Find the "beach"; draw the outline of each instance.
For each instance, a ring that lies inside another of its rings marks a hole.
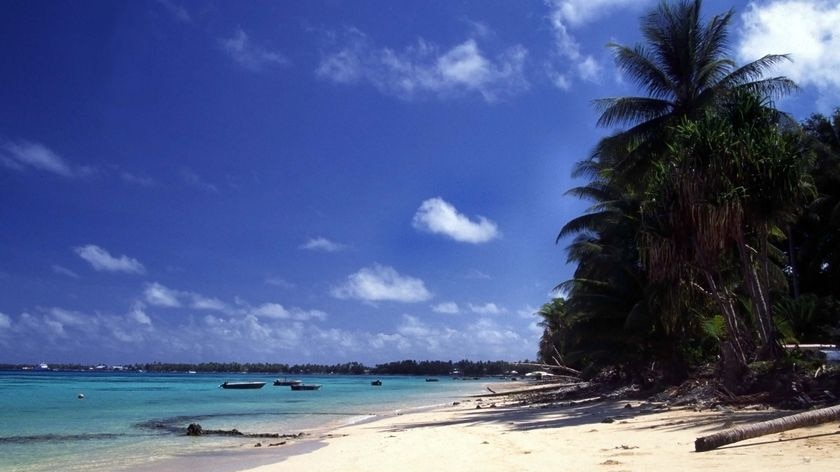
[[[795,413],[758,407],[741,409],[719,408],[697,411],[692,407],[654,407],[638,401],[614,400],[548,407],[501,403],[498,399],[470,398],[446,407],[393,416],[336,429],[310,441],[306,451],[291,455],[276,463],[242,470],[250,472],[278,472],[292,470],[342,471],[417,470],[545,471],[560,467],[570,471],[725,470],[732,472],[777,469],[788,471],[828,469],[840,466],[840,430],[837,422],[760,437],[702,453],[694,452],[694,439],[731,427]]]

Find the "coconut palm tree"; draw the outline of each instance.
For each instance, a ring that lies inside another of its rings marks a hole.
[[[594,101],[601,114],[597,124],[604,127],[625,126],[629,128],[600,142],[595,152],[596,157],[612,160],[616,175],[625,177],[624,181],[642,183],[658,150],[662,148],[661,134],[666,127],[675,125],[682,117],[694,118],[710,107],[714,107],[721,99],[734,90],[748,91],[759,96],[773,97],[788,93],[796,87],[792,81],[784,77],[767,78],[766,74],[775,65],[788,59],[786,55],[768,55],[739,67],[727,55],[728,28],[733,16],[732,10],[704,22],[701,16],[702,0],[681,1],[673,5],[663,1],[656,9],[642,19],[641,29],[646,42],[632,47],[613,43],[608,46],[613,50],[617,66],[627,78],[639,86],[647,94],[642,96],[605,98]]]

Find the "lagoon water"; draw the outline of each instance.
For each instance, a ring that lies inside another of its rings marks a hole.
[[[291,391],[289,387],[274,387],[272,374],[187,374],[39,372],[0,372],[0,471],[106,471],[156,467],[174,460],[185,460],[212,451],[238,451],[259,441],[266,443],[281,440],[209,436],[197,438],[184,436],[186,425],[199,422],[204,429],[235,429],[247,433],[293,434],[417,407],[443,404],[482,389],[482,383],[441,378],[441,382],[425,382],[423,377],[395,376],[382,377],[383,386],[373,388],[370,376],[296,376],[292,378],[323,385],[319,391]],[[265,381],[266,386],[258,390],[227,390],[218,388],[223,381]],[[81,392],[85,399],[76,398]]]

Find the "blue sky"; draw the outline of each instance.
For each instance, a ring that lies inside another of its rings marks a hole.
[[[638,18],[656,4],[654,0],[457,1],[308,1],[304,2],[76,1],[12,1],[0,6],[0,362],[134,362],[157,361],[378,362],[406,358],[533,359],[540,333],[533,313],[572,272],[554,238],[562,224],[585,210],[585,203],[562,195],[573,186],[569,171],[609,130],[596,128],[592,99],[637,93],[615,69],[605,44],[638,42]],[[742,62],[769,53],[792,53],[795,61],[779,70],[800,82],[801,92],[779,104],[799,118],[840,105],[840,4],[836,1],[773,0],[750,2],[705,1],[706,15],[735,8],[731,53]]]

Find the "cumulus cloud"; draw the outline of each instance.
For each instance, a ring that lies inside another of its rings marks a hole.
[[[549,10],[548,19],[551,25],[554,36],[554,46],[556,57],[545,66],[550,79],[558,88],[565,90],[570,89],[575,78],[593,82],[599,82],[602,74],[602,67],[592,55],[584,52],[582,46],[573,34],[571,30],[597,20],[610,14],[614,14],[617,10],[642,5],[646,1],[632,0],[546,0]]]
[[[460,313],[460,309],[456,302],[445,302],[436,305],[432,307],[432,310],[437,313],[448,314],[456,314]]]
[[[493,315],[500,314],[507,311],[502,307],[497,306],[495,303],[475,304],[470,303],[468,306],[473,313],[488,315],[487,314]]]
[[[776,0],[767,2],[751,2],[741,16],[738,42],[736,48],[739,60],[745,62],[752,61],[767,54],[789,54],[793,62],[780,64],[774,72],[791,78],[802,86],[813,86],[818,90],[825,105],[840,98],[840,35],[837,30],[840,23],[840,2],[825,0]]]
[[[289,320],[306,321],[316,319],[322,321],[326,319],[327,314],[318,310],[306,310],[295,308],[288,310],[281,305],[276,303],[266,303],[252,309],[252,313],[256,316],[266,318]]]
[[[173,308],[182,306],[179,300],[180,292],[168,288],[156,282],[147,285],[143,293],[145,301],[150,304],[156,306],[168,307]]]
[[[289,290],[295,288],[296,286],[295,284],[281,277],[269,276],[265,281],[266,284],[278,287]]]
[[[300,246],[300,249],[329,252],[337,252],[346,249],[346,246],[342,244],[334,242],[324,237],[318,237],[307,240],[307,242]]]
[[[423,202],[413,217],[413,226],[417,229],[447,236],[457,241],[477,244],[489,241],[499,236],[496,223],[482,216],[478,216],[475,221],[457,211],[455,207],[438,197]]]
[[[455,96],[473,92],[481,95],[486,102],[493,102],[528,89],[528,83],[523,73],[527,50],[520,45],[511,47],[490,58],[482,51],[476,40],[471,38],[446,50],[433,43],[420,39],[414,44],[400,51],[385,47],[376,47],[367,35],[356,29],[350,29],[342,39],[340,47],[325,54],[315,72],[319,78],[340,84],[368,83],[384,94],[408,100],[429,95],[440,97]]]
[[[224,38],[219,41],[221,48],[238,64],[244,68],[254,72],[259,71],[269,66],[275,66],[284,65],[288,62],[286,58],[278,52],[269,50],[264,47],[253,42],[240,27],[231,38]]]
[[[426,288],[422,280],[400,274],[394,269],[387,266],[376,265],[372,267],[363,268],[357,272],[348,276],[345,283],[332,289],[331,292],[334,297],[342,299],[357,299],[370,302],[385,301],[410,302],[421,302],[429,299],[433,296]]]
[[[0,144],[0,162],[10,168],[22,171],[28,169],[43,171],[67,178],[74,178],[87,176],[93,174],[93,169],[89,167],[77,166],[72,165],[63,158],[42,144],[26,141],[8,142]]]
[[[124,255],[117,257],[112,256],[108,251],[98,246],[91,244],[74,248],[74,252],[80,257],[89,263],[96,271],[117,272],[132,273],[141,274],[145,273],[145,268],[138,260]]]
[[[1,312],[0,313],[0,329],[7,329],[11,327],[11,318],[7,315]]]

